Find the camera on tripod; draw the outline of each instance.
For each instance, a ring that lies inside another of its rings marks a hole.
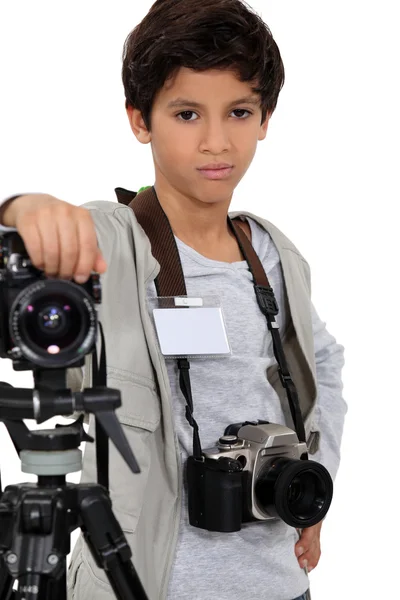
[[[333,494],[333,482],[327,469],[320,463],[302,458],[307,455],[307,445],[299,442],[296,433],[287,427],[265,421],[230,424],[215,447],[205,449],[201,460],[192,456],[188,458],[187,467],[189,518],[191,525],[212,531],[228,532],[239,531],[242,523],[250,521],[264,521],[279,518],[294,527],[304,528],[314,525],[323,519],[329,510]]]
[[[0,358],[8,358],[13,360],[13,368],[17,371],[36,369],[40,367],[49,369],[56,368],[78,367],[83,365],[85,355],[91,352],[96,342],[97,330],[97,317],[95,305],[101,303],[101,289],[99,274],[92,274],[86,283],[78,284],[66,280],[48,279],[44,273],[33,265],[18,234],[13,232],[0,237]]]
[[[37,475],[39,482],[10,485],[3,491],[0,484],[0,600],[34,600],[39,597],[66,600],[66,558],[70,551],[70,534],[79,526],[97,565],[104,569],[117,599],[147,600],[147,596],[131,560],[132,552],[112,509],[108,487],[108,442],[110,438],[134,474],[141,471],[115,412],[122,404],[120,390],[107,387],[107,370],[104,334],[96,313],[96,305],[101,303],[100,274],[94,273],[85,284],[49,278],[40,270],[34,267],[18,233],[11,232],[0,236],[0,358],[12,359],[15,371],[33,370],[34,389],[17,388],[0,381],[0,420],[5,424],[21,461],[21,471]],[[79,446],[83,441],[94,442],[94,438],[86,433],[83,427],[83,413],[90,413],[95,416],[96,450],[102,449],[97,462],[98,483],[73,484],[66,481],[67,474],[82,470],[82,454]],[[76,392],[66,388],[67,369],[83,366],[88,353],[93,355],[93,386]],[[82,413],[74,423],[50,429],[29,430],[23,420],[32,418],[41,423],[55,416],[75,413]],[[97,362],[96,347],[98,326],[102,337],[100,367]],[[18,591],[13,591],[14,582],[18,582]]]

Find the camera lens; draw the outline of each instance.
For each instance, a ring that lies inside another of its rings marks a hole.
[[[303,519],[311,517],[313,512],[321,510],[324,504],[324,498],[326,494],[326,486],[323,480],[318,474],[310,470],[302,473],[301,476],[296,476],[288,486],[287,495],[287,505],[290,512],[294,515]]]
[[[59,335],[62,330],[65,329],[66,321],[65,314],[65,310],[70,310],[70,307],[65,307],[65,309],[61,307],[54,306],[50,306],[44,308],[40,313],[38,319],[38,323],[41,330],[46,333],[54,332]]]
[[[271,516],[277,516],[293,527],[309,527],[321,521],[327,513],[332,500],[333,492],[333,483],[329,473],[324,466],[314,461],[279,458],[266,465],[261,471],[255,485],[255,492],[256,498],[262,509]]]
[[[73,343],[79,335],[84,320],[78,305],[70,302],[64,297],[54,293],[44,298],[39,298],[32,302],[26,305],[20,314],[21,328],[26,335],[27,340],[44,350],[48,349],[50,344],[56,344],[60,350],[64,350]]]
[[[292,482],[289,486],[288,493],[288,501],[292,504],[296,502],[301,498],[304,497],[304,493],[305,489],[300,478],[299,477],[295,477]]]
[[[39,366],[48,367],[65,367],[76,362],[91,350],[96,338],[97,317],[93,302],[86,290],[73,283],[61,280],[41,280],[24,289],[18,296],[14,302],[10,312],[10,329],[14,342],[20,349],[25,358]]]

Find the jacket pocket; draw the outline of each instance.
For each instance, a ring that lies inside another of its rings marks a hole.
[[[107,369],[107,387],[120,389],[122,405],[117,411],[117,416],[122,424],[135,427],[146,430],[150,432],[154,432],[160,423],[161,415],[161,408],[160,401],[155,383],[148,379],[140,376],[118,370],[111,367]]]
[[[74,600],[82,598],[89,598],[88,591],[88,587],[90,584],[87,571],[85,574],[84,564],[82,554],[82,552],[80,552],[72,557],[67,576],[67,596],[68,600]]]
[[[72,556],[71,561],[68,568],[67,577],[67,589],[71,590],[75,587],[79,570],[82,563],[82,556],[80,551],[78,555]]]
[[[160,425],[161,415],[160,401],[154,384],[136,376],[122,377],[114,372],[108,375],[108,386],[121,390],[122,405],[117,411],[117,415],[140,469],[140,473],[134,474],[129,468],[122,457],[111,442],[109,446],[110,459],[109,464],[109,485],[112,502],[112,507],[115,515],[125,533],[133,533],[136,529],[145,499],[148,478],[150,474],[152,462],[158,458],[154,455],[161,450],[155,440],[158,436],[156,433]]]
[[[114,596],[104,570],[99,569],[100,578],[95,576],[90,566],[81,554],[74,568],[74,572],[68,574],[68,583],[67,596],[68,600],[79,600],[96,598],[96,600],[111,600]]]
[[[121,393],[122,406],[116,410],[116,414],[135,457],[140,469],[140,473],[133,473],[110,439],[109,448],[109,487],[112,504],[112,509],[123,530],[128,533],[133,533],[136,529],[145,498],[146,488],[152,462],[161,451],[159,430],[161,417],[160,401],[155,386],[148,380],[115,370],[109,369],[107,381],[107,386],[114,389],[118,389]],[[86,444],[83,466],[82,481],[87,482],[97,482],[96,455],[95,444]],[[95,437],[95,426],[94,419],[90,418],[89,434]]]

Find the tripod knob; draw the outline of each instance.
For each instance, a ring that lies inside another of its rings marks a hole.
[[[64,451],[79,448],[81,441],[80,431],[71,427],[59,428],[55,430],[40,429],[31,431],[31,438],[29,444],[29,450],[42,451]]]
[[[82,470],[82,453],[78,448],[64,451],[53,451],[49,452],[24,450],[20,452],[21,468],[22,472],[34,474],[38,476],[49,477],[65,476],[70,473],[76,472]]]

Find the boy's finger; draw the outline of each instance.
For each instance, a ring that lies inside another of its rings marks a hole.
[[[96,232],[93,223],[89,214],[82,213],[76,221],[76,223],[78,234],[78,242],[79,254],[78,261],[75,267],[74,279],[79,283],[86,282],[94,268],[97,259],[98,251]]]
[[[304,554],[305,550],[304,546],[299,543],[295,545],[295,553],[296,557],[299,557]]]
[[[39,269],[43,270],[44,266],[43,250],[41,236],[37,224],[29,220],[25,220],[18,231],[24,242],[26,250],[34,266]]]
[[[299,565],[302,568],[307,568],[308,572],[318,564],[321,554],[321,552],[317,550],[309,550],[301,555],[298,559]]]
[[[101,274],[105,272],[107,268],[107,264],[100,250],[99,249],[96,259],[95,266],[94,270],[99,273]]]
[[[60,233],[58,228],[52,221],[50,211],[43,211],[40,216],[37,223],[38,230],[41,238],[41,245],[43,249],[43,269],[47,277],[57,277],[59,272],[60,256]]]
[[[300,568],[305,569],[308,571],[308,560],[302,557],[300,561],[299,559],[299,564]]]
[[[64,222],[58,224],[58,231],[60,243],[59,272],[59,277],[62,279],[71,279],[73,275],[78,258],[79,252],[77,241],[77,234],[75,222],[72,220],[67,218],[62,221]]]

